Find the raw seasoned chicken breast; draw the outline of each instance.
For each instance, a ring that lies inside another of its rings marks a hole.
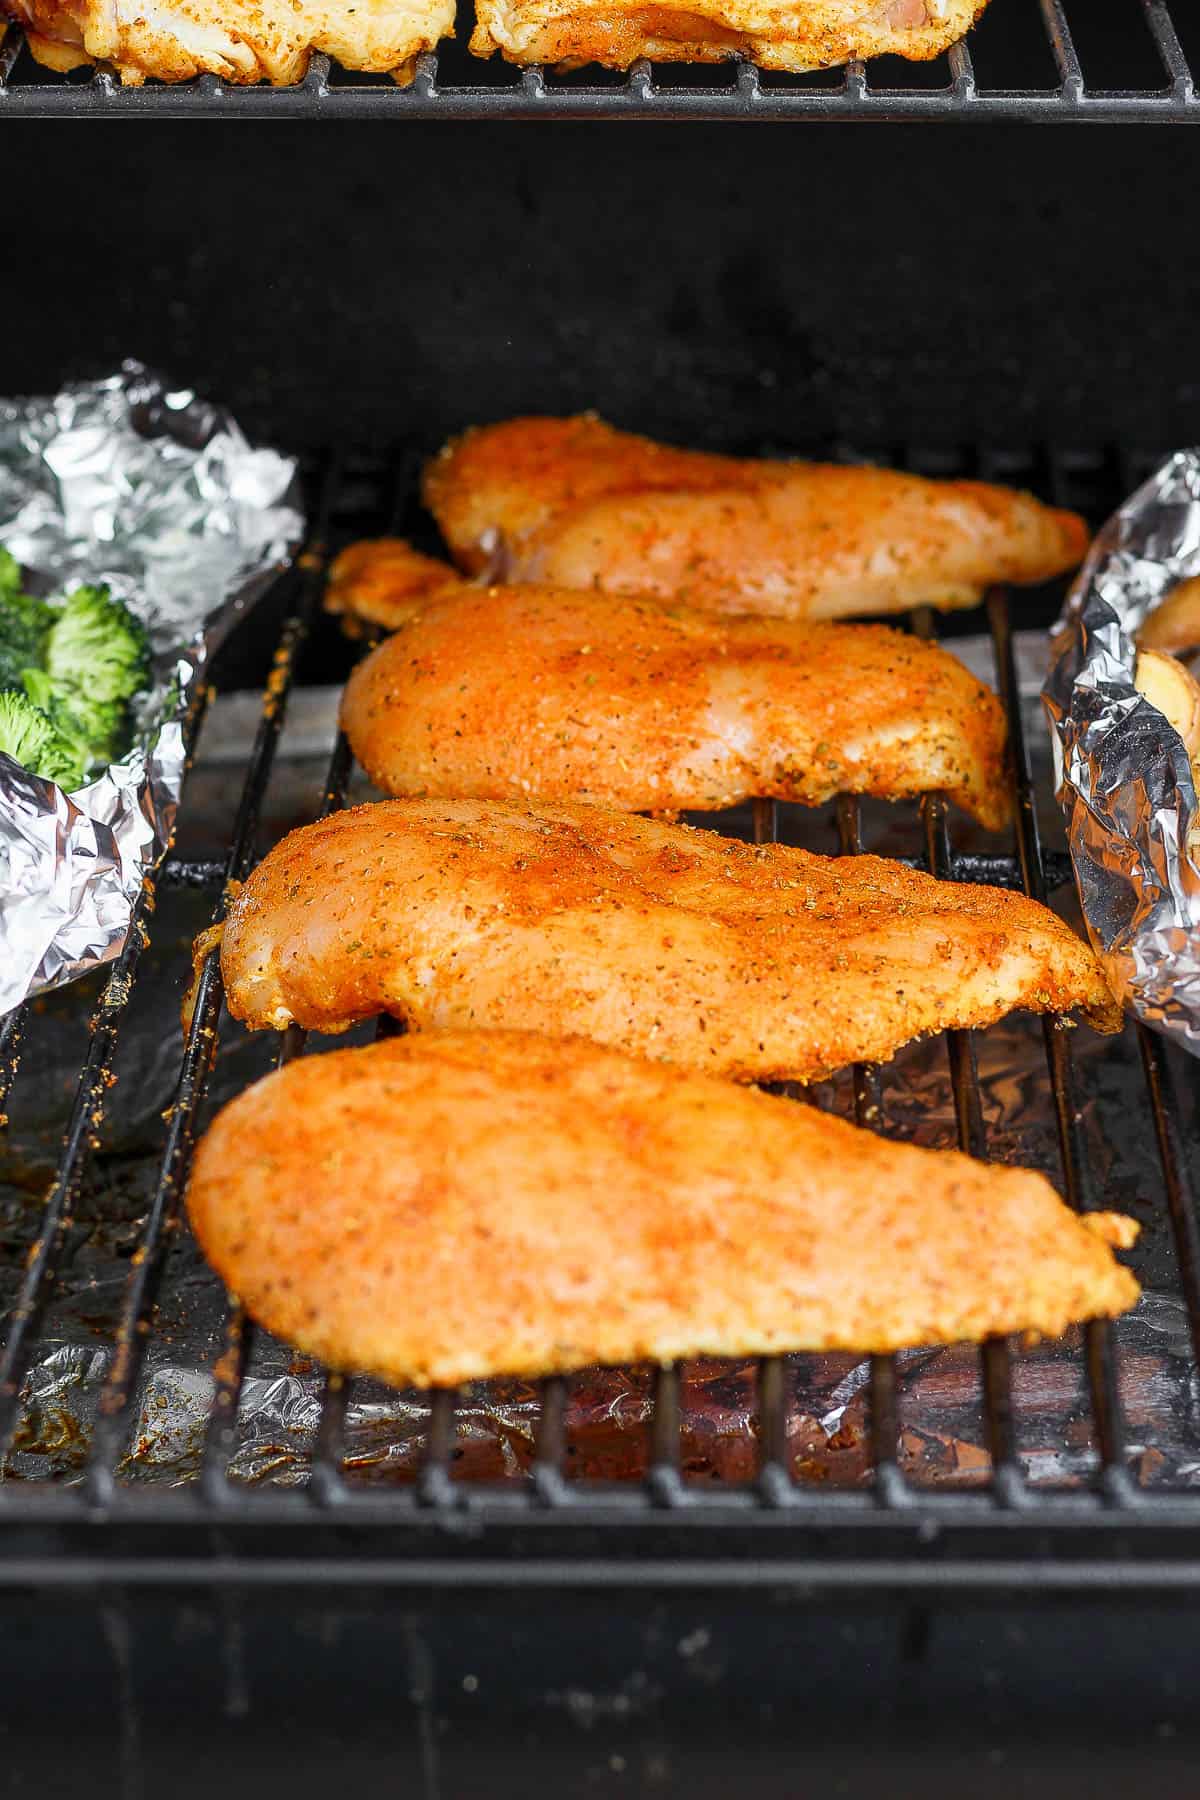
[[[477,0],[472,52],[485,57],[500,49],[506,60],[519,64],[544,63],[573,67],[592,62],[624,70],[640,56],[665,61],[716,62],[739,56],[766,68],[800,72],[833,66],[854,59],[894,53],[914,61],[932,59],[961,38],[982,12],[988,0],[790,0],[667,0],[650,4],[602,5],[599,0]]]
[[[358,0],[349,6],[330,0],[0,0],[0,20],[6,14],[24,25],[32,54],[49,67],[62,70],[93,62],[114,69],[126,84],[139,85],[147,78],[176,82],[211,73],[232,84],[290,84],[303,79],[312,51],[328,54],[349,69],[392,73],[409,79],[416,56],[453,31],[454,0]]]
[[[584,415],[576,418],[524,418],[471,430],[449,444],[425,471],[424,496],[460,566],[499,579],[645,593],[717,612],[752,612],[793,619],[896,612],[924,603],[944,608],[973,604],[992,582],[1037,582],[1076,566],[1087,547],[1088,531],[1079,516],[1046,507],[1027,494],[982,482],[930,480],[888,469],[724,457],[669,448]]]
[[[363,557],[357,573],[365,614],[406,624],[355,668],[343,696],[342,723],[356,755],[376,785],[391,793],[594,801],[628,810],[717,809],[754,795],[820,804],[840,791],[900,798],[941,788],[988,827],[1003,825],[1009,807],[1003,773],[1005,725],[999,700],[949,652],[883,625],[809,624],[769,619],[726,619],[641,598],[525,585],[492,589],[438,581],[426,559],[404,562],[385,541],[380,557],[396,578],[394,603]],[[348,577],[334,583],[334,605],[354,607]]]
[[[944,883],[875,856],[829,859],[784,846],[752,846],[712,833],[588,807],[516,807],[466,800],[380,802],[340,813],[291,833],[260,863],[230,908],[220,953],[229,1009],[251,1027],[303,1025],[329,1033],[386,1010],[419,1028],[508,1027],[587,1037],[622,1049],[745,1080],[814,1079],[856,1060],[882,1060],[918,1034],[990,1023],[1018,1006],[1059,1012],[1079,1006],[1103,1027],[1120,1021],[1092,952],[1052,912],[1022,897],[977,885]]]
[[[1074,1215],[1042,1175],[888,1141],[807,1106],[572,1041],[480,1032],[402,1039],[296,1061],[242,1093],[218,1117],[198,1149],[187,1205],[206,1256],[256,1320],[324,1362],[402,1384],[451,1385],[492,1375],[539,1375],[599,1363],[829,1349],[880,1351],[1025,1331],[1056,1335],[1078,1320],[1118,1314],[1136,1303],[1139,1284],[1109,1248],[1130,1243],[1137,1227],[1119,1214]]]

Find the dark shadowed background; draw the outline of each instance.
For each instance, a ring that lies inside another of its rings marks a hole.
[[[9,178],[9,267],[0,308],[7,348],[5,385],[41,390],[135,352],[232,403],[250,427],[301,448],[335,439],[433,446],[464,423],[526,410],[595,407],[618,422],[701,444],[808,446],[833,437],[871,451],[899,441],[1172,445],[1200,434],[1196,346],[1200,240],[1190,221],[1200,167],[1200,134],[1185,128],[531,125],[469,126],[146,125],[9,125],[0,150]]]

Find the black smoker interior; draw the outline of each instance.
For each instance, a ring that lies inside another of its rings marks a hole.
[[[136,355],[231,405],[251,432],[316,458],[331,445],[406,468],[467,422],[592,407],[617,424],[703,447],[909,457],[967,468],[1006,455],[1034,481],[1065,452],[1102,508],[1149,457],[1197,439],[1199,246],[1189,218],[1200,169],[1200,133],[1181,126],[835,124],[111,122],[68,125],[6,118],[0,101],[0,163],[7,177],[1,315],[8,391],[41,392]],[[848,1794],[1090,1795],[1191,1792],[1200,1738],[1189,1673],[1200,1645],[1195,1606],[1200,1528],[1172,1544],[1170,1565],[1127,1576],[1120,1529],[1108,1533],[1086,1584],[1040,1570],[1037,1545],[1006,1576],[927,1587],[898,1559],[858,1585],[764,1579],[747,1540],[744,1580],[665,1572],[661,1581],[523,1580],[521,1541],[479,1581],[373,1578],[369,1533],[354,1554],[320,1534],[237,1542],[209,1532],[220,1578],[199,1578],[172,1538],[158,1552],[180,1562],[153,1583],[134,1566],[156,1546],[126,1525],[119,1544],[98,1519],[74,1530],[70,1579],[53,1572],[63,1547],[49,1524],[6,1564],[0,1793],[196,1796],[273,1790],[307,1800],[349,1781],[422,1796]],[[280,595],[229,643],[214,673],[219,689],[261,685],[289,597]],[[1106,81],[1120,83],[1140,6],[1108,0],[1085,29]],[[299,684],[332,681],[349,663],[337,634],[321,625],[296,667]],[[1183,1176],[1195,1175],[1192,1067],[1174,1071],[1184,1090]],[[1016,626],[1048,624],[1057,595],[1015,596]],[[320,1585],[288,1558],[344,1559]],[[1002,55],[1002,0],[994,0],[987,41]],[[231,818],[244,772],[228,770]]]

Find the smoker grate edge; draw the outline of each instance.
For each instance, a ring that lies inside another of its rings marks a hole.
[[[990,86],[986,69],[977,72],[968,39],[954,46],[941,61],[947,78],[942,86],[906,85],[861,62],[850,62],[834,86],[819,78],[765,76],[751,63],[732,63],[724,80],[715,71],[711,85],[700,86],[670,66],[638,61],[621,81],[579,83],[538,67],[522,71],[477,64],[480,80],[443,74],[444,56],[422,55],[413,81],[405,87],[334,72],[327,56],[315,55],[304,80],[290,87],[234,87],[211,75],[183,84],[125,87],[103,70],[85,79],[48,79],[35,69],[15,27],[0,44],[0,118],[126,118],[502,120],[569,119],[668,121],[884,121],[1168,124],[1200,121],[1200,98],[1167,0],[1125,0],[1141,16],[1162,72],[1162,84],[1111,88],[1090,86],[1062,0],[1037,0],[1042,30],[1057,78],[1051,86],[1031,75],[1018,86]]]

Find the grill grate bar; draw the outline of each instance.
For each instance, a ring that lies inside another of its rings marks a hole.
[[[1040,838],[1028,748],[1022,713],[1007,595],[995,589],[988,595],[987,608],[999,687],[1009,724],[1016,845],[1026,893],[1043,904],[1046,898]],[[1044,1040],[1054,1102],[1062,1171],[1067,1200],[1078,1211],[1091,1210],[1096,1203],[1081,1128],[1075,1073],[1069,1045],[1069,1024],[1060,1015],[1043,1019]],[[1114,1494],[1119,1488],[1123,1472],[1122,1435],[1114,1362],[1113,1334],[1109,1322],[1096,1320],[1085,1326],[1085,1357],[1103,1481]]]
[[[418,80],[403,89],[352,83],[332,87],[306,82],[290,87],[235,87],[212,80],[174,86],[124,87],[105,74],[88,83],[10,80],[0,86],[0,118],[87,118],[356,119],[412,121],[648,120],[666,122],[778,122],[983,123],[1018,122],[1042,125],[1200,123],[1200,101],[1191,85],[1180,81],[1166,88],[1088,92],[1081,86],[995,90],[952,82],[941,88],[875,86],[857,80],[853,63],[839,87],[763,85],[756,70],[744,65],[730,84],[709,89],[654,83],[587,88],[548,83],[539,71],[527,70],[518,82],[506,85],[444,85],[433,88]]]
[[[1165,0],[1142,0],[1148,27],[1165,70],[1171,82],[1173,95],[1186,103],[1193,97],[1193,84],[1190,69]]]
[[[424,52],[418,56],[414,76],[414,86],[419,86],[424,93],[431,97],[436,95],[438,87],[438,70],[439,60],[436,52]]]
[[[871,1358],[869,1399],[872,1451],[876,1497],[881,1505],[892,1508],[911,1504],[913,1493],[899,1462],[898,1453],[900,1430],[896,1359],[894,1355],[876,1355]]]
[[[769,1504],[785,1504],[794,1485],[787,1433],[788,1386],[785,1360],[779,1356],[760,1358],[757,1377],[760,1418],[760,1452],[759,1483],[764,1500]],[[755,798],[752,803],[753,840],[756,845],[778,842],[779,804],[771,798]]]
[[[430,1416],[424,1463],[417,1485],[418,1501],[434,1510],[453,1509],[458,1497],[451,1470],[456,1440],[456,1390],[440,1389],[429,1392]],[[564,1497],[561,1467],[565,1451],[565,1382],[552,1380],[539,1384],[541,1405],[535,1491],[551,1505]],[[326,1500],[347,1495],[343,1463],[344,1430],[331,1442],[328,1420],[332,1394],[327,1380],[313,1465],[318,1497]],[[420,462],[409,449],[395,457],[388,528],[391,535],[405,536],[405,521]],[[344,805],[353,766],[353,756],[347,741],[339,732],[322,803],[322,817]],[[427,53],[419,58],[417,80],[430,95],[436,92],[437,57]],[[376,1040],[398,1035],[405,1029],[403,1022],[384,1014],[377,1020]],[[363,635],[359,643],[365,653],[386,634],[376,626]],[[342,1406],[344,1411],[346,1390],[343,1386]],[[544,1453],[547,1466],[539,1466]]]
[[[651,1464],[647,1478],[650,1491],[657,1505],[669,1507],[678,1506],[686,1499],[680,1468],[681,1407],[680,1403],[681,1365],[673,1364],[656,1368],[653,1381],[653,1414],[651,1430]]]
[[[553,1376],[539,1382],[540,1409],[538,1422],[533,1473],[536,1494],[542,1505],[553,1506],[563,1504],[569,1497],[563,1473],[567,1452],[566,1420],[568,1385],[565,1377]]]
[[[23,46],[23,39],[14,26],[9,26],[6,30],[0,21],[0,90],[4,87],[10,78]]]
[[[127,1417],[144,1359],[150,1316],[191,1163],[197,1112],[204,1098],[215,1055],[223,988],[216,945],[206,953],[196,984],[181,1073],[155,1189],[140,1248],[124,1296],[112,1362],[101,1394],[86,1478],[91,1497],[99,1504],[106,1498],[114,1479],[113,1466],[128,1428]],[[320,598],[325,536],[335,481],[332,468],[322,485],[315,536],[297,566],[298,603],[283,628],[264,695],[262,713],[247,770],[225,868],[225,887],[214,916],[214,926],[222,918],[234,884],[244,878],[253,860],[259,815],[284,721],[296,661]],[[245,1364],[246,1338],[239,1321],[236,1355],[230,1360],[228,1376],[238,1378],[227,1399],[235,1411]],[[293,1053],[285,1039],[279,1061]]]
[[[1010,1358],[1006,1341],[993,1338],[985,1340],[980,1352],[986,1425],[996,1493],[1007,1501],[1014,1500],[1020,1481],[1013,1448]],[[986,1159],[988,1151],[974,1041],[971,1031],[953,1030],[945,1033],[960,1149],[977,1159]],[[950,851],[945,799],[933,794],[923,802],[930,869],[939,878],[952,878],[953,861]]]
[[[952,90],[955,100],[964,105],[972,105],[977,99],[973,61],[966,41],[961,41],[950,48],[948,55]]]
[[[224,1327],[222,1348],[214,1368],[214,1392],[201,1455],[201,1490],[209,1504],[219,1505],[230,1496],[227,1471],[238,1444],[238,1409],[253,1341],[254,1327],[240,1306],[235,1304],[229,1308]]]
[[[310,1481],[313,1499],[322,1505],[332,1504],[344,1491],[344,1446],[345,1418],[348,1399],[348,1384],[332,1372],[327,1372],[323,1390]],[[353,757],[346,737],[339,731],[330,758],[317,817],[324,818],[344,807],[353,770]],[[307,1035],[292,1025],[287,1035],[295,1037],[297,1054]]]
[[[870,1404],[870,1431],[877,1497],[883,1505],[903,1504],[907,1496],[907,1484],[898,1463],[899,1419],[897,1396],[896,1363],[893,1355],[877,1355],[871,1357]],[[879,1069],[875,1065],[854,1064],[851,1070],[855,1119],[858,1126],[880,1132],[884,1126]],[[858,796],[840,795],[837,802],[837,827],[840,853],[847,856],[862,854],[861,805]]]
[[[330,758],[317,817],[322,819],[339,810],[345,806],[350,781],[353,769],[353,758],[347,738],[339,731]]]
[[[1006,1504],[1015,1504],[1022,1498],[1023,1482],[1015,1456],[1009,1348],[1005,1340],[991,1337],[982,1344],[980,1354],[986,1427],[996,1496]],[[945,1034],[960,1149],[979,1160],[987,1159],[988,1151],[973,1033],[953,1029]],[[930,794],[922,802],[929,872],[941,879],[956,878],[944,794]],[[928,640],[936,635],[932,609],[923,606],[912,615],[915,634]]]
[[[430,1420],[427,1434],[425,1463],[418,1481],[418,1497],[423,1504],[436,1510],[454,1509],[458,1498],[455,1482],[451,1473],[457,1430],[455,1413],[457,1394],[454,1389],[437,1389],[430,1392]]]
[[[753,840],[756,845],[778,842],[778,803],[773,799],[755,798],[752,804]]]
[[[787,1426],[789,1393],[788,1364],[782,1355],[760,1358],[757,1371],[757,1383],[759,1402],[759,1441],[758,1478],[761,1495],[766,1505],[786,1505],[795,1493]]]
[[[1081,66],[1062,2],[1062,0],[1039,0],[1044,26],[1055,60],[1061,83],[1060,91],[1062,102],[1071,105],[1078,102],[1084,95],[1084,82]]]
[[[334,1371],[327,1371],[324,1379],[318,1425],[314,1444],[309,1491],[316,1502],[324,1506],[336,1505],[346,1497],[347,1490],[343,1475],[346,1421],[351,1384],[350,1379]]]

